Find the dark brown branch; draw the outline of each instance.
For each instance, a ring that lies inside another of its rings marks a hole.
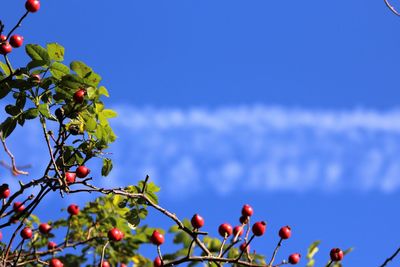
[[[397,256],[400,252],[400,247],[399,247],[392,256],[391,256],[385,260],[385,262],[379,267],[383,267],[385,266]]]

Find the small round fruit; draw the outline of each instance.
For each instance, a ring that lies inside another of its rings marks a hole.
[[[85,166],[81,165],[83,166],[79,166],[76,170],[76,176],[80,178],[84,178],[90,173],[90,169],[89,169]]]
[[[289,256],[288,261],[289,263],[294,265],[295,264],[299,263],[300,261],[301,255],[298,253],[294,253]]]
[[[0,54],[5,55],[9,54],[12,50],[12,46],[7,42],[3,42],[0,46]]]
[[[229,237],[232,233],[233,229],[232,231],[232,227],[231,225],[227,223],[224,223],[219,226],[218,231],[221,236],[225,238]]]
[[[72,204],[70,205],[69,205],[67,209],[68,213],[72,216],[74,215],[78,215],[79,213],[79,206],[75,205],[77,204]]]
[[[242,209],[242,214],[243,216],[247,216],[249,217],[253,215],[253,209],[250,205],[246,204],[245,204]]]
[[[40,1],[38,0],[27,0],[25,4],[25,8],[28,9],[26,10],[33,13],[38,11],[40,8]]]
[[[26,207],[22,204],[24,203],[18,202],[14,202],[13,207],[14,212],[22,212],[25,208]]]
[[[241,236],[243,233],[243,227],[239,226],[235,226],[233,229],[233,235],[236,236]]]
[[[266,222],[262,221],[254,223],[252,227],[252,231],[255,236],[262,236],[264,234],[266,227]]]
[[[123,263],[122,264],[121,262],[120,267],[127,267],[127,265]]]
[[[331,260],[336,262],[337,261],[341,261],[343,259],[344,255],[343,251],[339,248],[332,248],[330,252],[330,256]]]
[[[110,263],[107,261],[103,261],[102,265],[100,262],[99,267],[111,267]]]
[[[13,224],[17,223],[19,221],[15,216],[11,216],[9,220],[10,223]]]
[[[9,40],[10,45],[15,48],[21,47],[23,43],[24,38],[20,35],[12,35]]]
[[[72,172],[66,172],[65,175],[65,177],[67,184],[71,184],[75,183],[76,179],[76,174]]]
[[[50,250],[52,250],[56,248],[57,246],[57,244],[55,242],[51,241],[49,242],[48,243],[47,248]]]
[[[52,227],[47,223],[43,223],[39,225],[39,229],[40,233],[44,234],[48,234],[51,231]]]
[[[28,239],[32,238],[33,233],[31,229],[32,228],[26,227],[22,229],[20,233],[21,237],[24,239]]]
[[[52,258],[49,263],[49,266],[52,267],[62,267],[64,266],[61,260],[60,260],[56,258]]]
[[[195,216],[194,214],[191,220],[191,223],[194,229],[200,229],[204,224],[204,220],[199,214],[195,214]]]
[[[158,246],[164,243],[164,238],[163,234],[158,231],[159,230],[154,230],[150,240],[153,244]]]
[[[112,228],[112,229],[108,231],[108,238],[112,241],[118,241],[122,240],[123,236],[123,233],[117,228]]]
[[[32,82],[36,83],[40,83],[41,79],[41,76],[38,74],[32,74],[31,76],[30,74],[30,78]]]
[[[83,103],[85,94],[86,94],[86,91],[84,89],[80,89],[76,91],[73,96],[73,99],[75,103],[79,104]]]
[[[0,42],[3,42],[7,40],[7,36],[2,34],[0,36]]]
[[[247,224],[249,221],[249,217],[247,216],[241,216],[239,219],[240,223],[243,224]]]
[[[245,253],[246,251],[246,253],[250,253],[250,245],[247,245],[247,247],[246,247],[246,243],[242,243],[240,246],[240,251],[244,251],[246,249]]]
[[[0,187],[0,199],[4,199],[9,197],[10,193],[9,185],[7,184],[2,184]]]
[[[291,234],[291,228],[289,226],[286,226],[282,227],[279,231],[279,235],[281,239],[286,239],[290,238]]]
[[[156,257],[153,262],[153,267],[159,267],[163,266],[162,262],[160,258],[161,257]]]

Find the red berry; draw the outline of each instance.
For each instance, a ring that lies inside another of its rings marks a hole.
[[[76,179],[76,174],[71,172],[66,172],[65,174],[65,178],[68,185],[69,184],[75,183]]]
[[[0,54],[5,55],[6,55],[12,51],[12,46],[7,42],[5,42],[1,44],[0,47]]]
[[[90,169],[89,169],[85,166],[81,165],[83,166],[79,166],[76,170],[76,176],[80,178],[84,178],[90,173]]]
[[[25,8],[28,9],[26,10],[33,13],[38,11],[40,8],[40,1],[38,0],[27,0],[25,4]]]
[[[241,236],[243,233],[243,228],[240,226],[235,226],[233,229],[233,235],[236,236]]]
[[[9,197],[10,193],[10,190],[8,184],[2,184],[0,187],[0,199],[4,199]]]
[[[13,206],[13,210],[17,213],[18,212],[22,212],[25,208],[26,207],[22,204],[24,203],[18,202],[14,202]]]
[[[24,239],[30,239],[32,237],[33,233],[31,229],[32,228],[26,227],[22,229],[20,233],[21,237]]]
[[[295,253],[293,254],[292,254],[289,256],[288,261],[289,263],[294,265],[295,264],[299,263],[300,261],[301,255],[299,253]]]
[[[243,216],[247,216],[249,217],[253,215],[253,208],[249,205],[247,204],[243,206],[242,210],[242,214]]]
[[[159,267],[163,266],[162,262],[160,258],[161,257],[156,257],[153,262],[153,267]]]
[[[193,227],[193,228],[197,229],[201,228],[204,224],[204,220],[200,215],[196,214],[192,216],[191,223]]]
[[[47,248],[50,250],[54,249],[58,246],[57,245],[55,242],[51,241],[49,242],[48,243]]]
[[[73,215],[78,215],[79,213],[79,206],[75,205],[76,204],[72,204],[70,205],[69,205],[67,209],[68,213],[72,216]]]
[[[116,228],[112,228],[112,229],[108,231],[108,238],[112,241],[118,241],[122,240],[123,236],[123,234],[120,230]]]
[[[122,264],[121,262],[120,267],[127,267],[127,265],[123,263]]]
[[[246,252],[249,253],[250,253],[250,246],[249,244],[246,248],[246,243],[242,243],[240,246],[240,250],[243,251],[246,249]]]
[[[262,221],[254,223],[252,227],[252,231],[255,236],[262,236],[264,234],[266,227],[266,222]]]
[[[23,43],[24,38],[20,35],[12,35],[9,40],[10,45],[15,48],[21,47]]]
[[[0,36],[0,42],[3,42],[7,40],[7,36],[6,36],[2,34]]]
[[[111,266],[109,262],[107,261],[103,261],[102,265],[100,262],[99,267],[110,267]]]
[[[36,83],[40,83],[41,79],[41,76],[38,74],[32,74],[31,76],[30,74],[31,81]]]
[[[222,224],[221,224],[218,229],[220,235],[225,238],[225,237],[229,237],[232,233],[232,226],[230,224],[226,223]]]
[[[11,216],[9,220],[10,223],[14,224],[18,222],[18,219],[16,217],[12,216]]]
[[[247,216],[241,216],[239,219],[240,223],[243,224],[247,224],[249,221],[249,217]]]
[[[56,258],[52,258],[49,263],[49,266],[52,267],[62,267],[64,266],[62,262],[58,259]]]
[[[279,231],[279,235],[281,239],[286,239],[290,238],[291,234],[291,228],[289,226],[286,226],[282,227]]]
[[[331,249],[330,253],[330,257],[332,261],[341,261],[343,259],[344,255],[342,250],[338,248],[335,248]]]
[[[158,246],[164,243],[164,238],[163,234],[158,231],[159,230],[154,230],[154,231],[151,237],[151,241],[153,244]]]
[[[49,224],[45,223],[43,223],[39,225],[39,229],[40,233],[44,234],[48,234],[52,228]]]
[[[85,94],[86,94],[86,91],[84,89],[80,89],[76,91],[73,96],[73,101],[74,99],[75,103],[79,104],[83,103]]]

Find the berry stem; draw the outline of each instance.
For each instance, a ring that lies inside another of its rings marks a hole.
[[[23,249],[23,246],[25,239],[22,239],[22,240],[18,246],[17,247],[17,251],[19,247],[19,250],[16,260],[15,260],[13,265],[14,267],[17,266],[18,261],[20,257],[21,253]]]
[[[330,261],[326,266],[326,267],[330,267],[333,262],[331,259]]]
[[[10,31],[7,35],[7,40],[11,35],[17,28],[21,26],[22,22],[27,16],[29,13],[29,11],[27,11],[19,20],[17,23]]]
[[[157,252],[162,264],[163,267],[163,258],[161,252],[160,245],[158,245],[157,248]]]
[[[283,239],[281,238],[278,243],[273,252],[273,254],[269,263],[268,266],[271,267],[275,259],[277,253],[282,243]]]
[[[255,235],[253,234],[249,240],[248,243],[247,241],[245,246],[238,257],[237,256],[237,260],[241,260],[240,259],[244,253],[247,249],[247,248],[250,244],[253,239],[254,239]]]
[[[102,252],[100,264],[101,267],[103,264],[105,252],[106,247],[109,245],[109,240],[107,240],[107,241],[103,247]]]
[[[220,250],[218,256],[218,258],[222,256],[223,252],[223,249],[225,244],[227,240],[227,236],[226,234],[221,245]]]

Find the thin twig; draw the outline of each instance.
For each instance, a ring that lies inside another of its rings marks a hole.
[[[393,13],[398,16],[400,16],[400,13],[390,4],[389,0],[384,0],[384,1],[386,5],[392,12]]]
[[[399,247],[392,256],[391,256],[385,260],[385,262],[379,267],[383,267],[385,266],[397,256],[400,252],[400,247]]]

